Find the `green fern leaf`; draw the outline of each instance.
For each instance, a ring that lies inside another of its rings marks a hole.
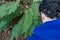
[[[21,11],[17,11],[21,9],[18,8],[16,12],[9,15],[7,15],[3,17],[1,22],[0,23],[0,31],[1,31],[7,28],[7,27],[12,20],[13,19],[21,14],[19,12]]]
[[[11,40],[13,40],[15,37],[16,39],[21,35],[22,31],[23,27],[22,29],[24,17],[21,19],[20,20],[17,24],[13,26],[12,33],[10,39]]]
[[[33,22],[32,21],[32,17],[29,12],[29,10],[25,11],[25,16],[24,14],[25,17],[23,27],[23,32],[22,30],[23,33],[27,31],[32,24]]]
[[[19,5],[18,3],[14,2],[10,2],[5,4],[1,6],[0,7],[0,17],[2,17],[6,15],[8,15],[16,11],[16,10]]]

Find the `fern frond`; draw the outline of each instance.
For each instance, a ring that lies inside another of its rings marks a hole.
[[[13,13],[9,15],[7,15],[3,17],[1,22],[0,23],[0,31],[1,31],[7,28],[10,22],[16,17],[20,15],[20,8],[18,8],[17,11],[16,11]]]
[[[0,7],[0,18],[4,16],[8,15],[16,11],[16,10],[19,6],[19,3],[15,2],[9,2],[1,6]]]
[[[25,38],[29,36],[28,35],[31,35],[33,32],[34,28],[41,24],[42,23],[40,17],[41,19],[41,17],[38,10],[39,4],[40,3],[35,3],[31,5],[29,9],[25,11],[25,17],[26,17],[24,21],[25,23],[23,25],[23,31],[21,31],[25,33]],[[28,34],[26,33],[28,32]],[[29,30],[30,31],[28,31],[28,30]]]
[[[10,40],[13,40],[15,37],[16,39],[21,35],[22,31],[23,27],[22,29],[23,24],[24,20],[23,22],[24,18],[23,16],[21,20],[20,18],[20,21],[15,25],[14,26],[12,30],[12,34],[11,35]]]

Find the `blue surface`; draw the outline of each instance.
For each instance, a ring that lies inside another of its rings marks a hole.
[[[34,29],[34,34],[26,39],[29,40],[60,40],[60,17],[59,19],[47,22],[41,25]]]

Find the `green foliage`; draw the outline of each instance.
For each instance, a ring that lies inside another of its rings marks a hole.
[[[41,24],[41,17],[38,11],[39,3],[40,5],[41,0],[32,0],[33,3],[30,5],[29,4],[29,8],[25,9],[23,13],[23,15],[18,21],[18,23],[15,23],[12,28],[12,32],[11,35],[10,40],[13,40],[15,37],[17,40],[20,35],[23,35],[25,39],[30,35],[33,33],[34,28]],[[22,0],[16,0],[16,3],[15,1],[11,2],[9,2],[5,4],[0,7],[0,16],[1,20],[0,25],[0,31],[5,30],[13,20],[15,18],[19,16],[20,15],[22,14],[19,12],[23,11],[22,8],[23,10],[23,5],[20,4],[20,1]],[[27,2],[31,0],[25,0]],[[25,8],[25,7],[24,6],[24,8]],[[4,10],[3,11],[3,9],[4,9]]]
[[[16,11],[16,10],[19,5],[17,2],[10,2],[6,3],[4,5],[0,6],[0,18],[7,15],[11,14],[11,13]],[[14,8],[13,9],[13,7],[14,7]]]
[[[34,4],[36,2],[41,2],[43,0],[33,0]]]
[[[23,31],[22,32],[26,33],[24,34],[26,39],[27,35],[27,31],[30,36],[33,32],[34,28],[41,24],[40,13],[39,15],[38,9],[39,3],[35,3],[31,5],[29,9],[25,11],[25,15],[26,17],[24,21],[25,23],[23,25]]]
[[[17,12],[13,13],[14,14],[7,15],[3,17],[1,22],[0,23],[0,31],[1,31],[7,28],[7,27],[12,20],[20,14],[17,8]]]
[[[15,36],[16,40],[20,35],[22,31],[22,27],[24,16],[23,18],[19,20],[19,21],[15,26],[14,24],[14,28],[13,28],[10,40],[13,40]]]
[[[18,9],[20,7],[16,8],[17,7],[17,4],[16,3],[14,4],[14,2],[7,3],[3,5],[0,8],[2,9],[0,9],[1,11],[0,11],[1,22],[0,22],[0,31],[4,30],[5,28],[7,28],[8,25],[12,20],[13,19],[18,16],[20,13],[19,12],[20,9]],[[5,9],[3,10],[3,8]],[[12,12],[13,10],[14,12]],[[13,3],[13,6],[12,6]],[[9,6],[9,8],[8,7]],[[10,5],[9,5],[10,4]],[[7,6],[6,5],[7,5]],[[5,6],[6,6],[6,7]],[[11,7],[10,6],[11,6]],[[13,7],[14,7],[14,8]],[[10,9],[9,8],[10,8]],[[8,9],[8,10],[7,9]]]

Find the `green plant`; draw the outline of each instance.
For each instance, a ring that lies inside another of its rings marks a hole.
[[[4,4],[0,6],[0,31],[7,29],[10,23],[13,22],[13,19],[18,19],[16,20],[17,22],[10,26],[12,26],[12,31],[11,35],[10,40],[13,40],[15,37],[17,40],[20,35],[23,35],[25,39],[30,35],[33,33],[34,28],[41,24],[42,22],[41,21],[41,17],[38,11],[39,3],[40,5],[41,0],[30,0],[32,1],[28,0],[18,0],[10,2]],[[31,5],[28,4],[29,2],[30,4]],[[4,10],[3,11],[3,9],[4,9]]]

